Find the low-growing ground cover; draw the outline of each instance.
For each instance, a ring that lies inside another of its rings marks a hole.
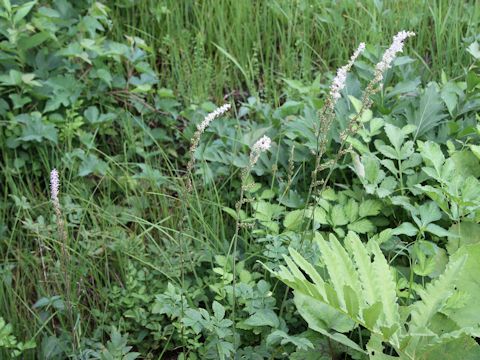
[[[166,81],[159,58],[163,43],[151,40],[145,24],[129,31],[121,28],[133,20],[128,14],[136,8],[144,20],[156,18],[150,34],[182,27],[189,37],[198,33],[175,22],[182,18],[169,1],[160,13],[168,19],[162,28],[148,1],[121,10],[114,4],[114,18],[102,2],[18,2],[3,0],[0,4],[0,92],[1,201],[0,210],[1,289],[0,294],[0,357],[30,359],[398,359],[478,358],[479,314],[476,300],[480,290],[475,274],[479,271],[480,157],[478,115],[480,107],[480,81],[477,7],[472,3],[461,4],[471,10],[467,14],[441,1],[412,3],[412,10],[434,13],[429,21],[391,37],[405,23],[383,20],[368,37],[325,45],[325,28],[313,26],[311,46],[337,55],[324,65],[335,75],[313,76],[324,68],[309,59],[311,70],[298,75],[265,59],[249,83],[234,69],[244,67],[231,48],[205,46],[202,61],[213,61],[209,71],[223,76],[210,83],[207,74],[176,73],[176,86]],[[309,20],[287,3],[272,1],[263,5],[227,2],[208,16],[214,20],[255,9],[258,24],[267,26],[265,33],[277,34],[268,18],[280,11],[293,23]],[[341,20],[351,31],[369,23],[357,15],[353,2],[346,2],[342,9],[327,8],[334,25]],[[364,11],[399,11],[402,7],[373,2]],[[255,96],[267,71],[272,74],[267,97]],[[265,47],[258,53],[292,51],[290,42],[279,41],[276,49]],[[187,11],[206,12],[208,6],[181,1]],[[436,62],[442,40],[454,48]],[[220,98],[227,89],[241,89],[245,96]],[[210,41],[217,41],[204,24],[196,30]],[[171,65],[182,66],[172,51],[164,55]],[[449,65],[461,59],[462,66],[454,70]],[[419,58],[432,56],[427,68]],[[307,14],[325,14],[314,6]],[[232,36],[241,36],[232,22]],[[433,28],[436,45],[430,48]],[[214,62],[226,55],[227,62]]]

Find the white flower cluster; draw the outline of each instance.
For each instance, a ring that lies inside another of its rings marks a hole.
[[[330,89],[330,95],[334,102],[341,97],[340,91],[341,92],[345,86],[347,74],[351,68],[353,64],[360,54],[364,51],[365,47],[365,43],[361,42],[357,49],[351,57],[349,63],[342,67],[338,69],[335,77],[332,82]]]
[[[262,136],[252,147],[250,157],[250,166],[253,166],[257,162],[259,157],[261,153],[268,150],[271,146],[271,139],[267,136]]]
[[[270,148],[271,144],[271,140],[268,136],[264,136],[261,138],[253,145],[252,150],[254,152],[260,153],[266,151]]]
[[[376,66],[376,72],[378,75],[378,81],[381,81],[383,77],[383,73],[389,68],[390,68],[393,61],[398,53],[403,51],[404,41],[409,37],[415,36],[415,32],[405,31],[401,31],[393,37],[393,41],[389,49],[387,49],[383,55],[382,59]]]
[[[59,202],[58,198],[59,192],[59,187],[60,185],[59,180],[59,176],[58,171],[54,168],[51,172],[50,177],[51,197],[52,201],[56,206]]]
[[[228,103],[227,103],[216,109],[212,112],[207,115],[201,123],[197,126],[197,130],[201,133],[205,132],[204,131],[209,125],[213,120],[227,112],[231,107],[232,106]]]

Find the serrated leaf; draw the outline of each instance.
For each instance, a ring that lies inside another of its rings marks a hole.
[[[269,309],[261,309],[257,311],[244,321],[244,324],[255,327],[262,326],[268,326],[276,329],[279,325],[279,321],[278,317],[273,310]]]
[[[415,227],[412,223],[408,222],[405,222],[400,225],[394,229],[392,230],[392,234],[395,235],[400,235],[415,236],[418,232],[419,231],[417,227]]]
[[[365,352],[357,344],[341,333],[351,331],[355,326],[355,322],[331,307],[310,297],[304,295],[295,291],[295,296],[294,300],[297,308],[302,317],[306,320],[310,328],[334,340],[363,353]],[[340,332],[338,333],[332,333],[331,329]]]
[[[347,228],[350,230],[360,234],[363,234],[375,231],[376,228],[370,220],[366,219],[361,219],[347,225]]]
[[[404,133],[400,129],[395,126],[391,124],[386,124],[384,127],[386,135],[396,151],[399,152],[402,145],[404,141],[405,137]]]
[[[312,265],[307,261],[293,248],[289,248],[289,252],[293,259],[296,263],[312,280],[316,286],[318,291],[321,296],[321,300],[327,302],[327,296],[325,290],[325,283],[322,277],[318,273],[315,269],[313,265]]]
[[[389,327],[398,324],[400,318],[398,310],[396,291],[396,283],[391,270],[383,254],[377,244],[373,242],[372,251],[374,256],[373,267],[375,274],[377,274],[376,290],[378,298],[383,304],[382,321],[383,325]]]
[[[343,206],[339,204],[335,204],[337,205],[334,205],[331,212],[330,217],[331,222],[334,227],[346,225],[348,222],[348,220],[345,214]]]
[[[450,226],[449,233],[448,242],[446,247],[450,255],[454,254],[459,248],[465,245],[471,245],[480,243],[480,224],[475,223],[470,221],[463,221]]]
[[[20,22],[24,17],[28,15],[28,14],[36,3],[38,2],[35,0],[36,1],[31,1],[23,4],[15,9],[14,15],[13,18],[13,22],[16,24]]]
[[[421,154],[424,160],[427,165],[432,165],[436,171],[440,175],[442,166],[445,161],[445,158],[439,144],[435,143],[431,141],[428,141],[423,144],[423,146],[421,150]]]
[[[435,224],[428,224],[425,230],[439,237],[446,237],[454,235],[452,234],[447,230]]]
[[[378,320],[379,319],[383,309],[383,304],[379,301],[363,310],[363,316],[365,323],[366,327],[371,330],[372,330],[376,329],[376,325]]]
[[[361,291],[361,287],[357,272],[356,272],[352,261],[345,249],[332,234],[329,241],[319,240],[317,243],[322,254],[322,258],[325,264],[331,280],[332,285],[336,292],[342,308],[346,311],[346,305],[344,301],[344,295],[343,290],[345,285],[349,286],[356,291],[360,293]]]
[[[221,320],[224,318],[225,314],[225,309],[221,304],[216,301],[214,301],[212,305],[212,309],[214,313],[214,316],[218,319],[216,320]]]
[[[351,222],[355,221],[358,217],[359,206],[357,202],[352,198],[350,198],[347,203],[344,207],[344,211],[346,216],[347,216],[349,222]]]
[[[480,313],[478,310],[478,300],[480,297],[480,284],[478,280],[478,275],[480,272],[480,242],[472,245],[465,245],[458,249],[450,259],[450,262],[457,262],[461,263],[462,259],[466,258],[464,265],[459,272],[455,275],[454,284],[457,291],[466,294],[465,302],[465,306],[455,309],[454,308],[444,309],[443,311],[446,315],[457,323],[461,327],[478,327],[480,323]]]
[[[360,217],[375,216],[379,214],[382,208],[382,203],[379,201],[373,199],[369,199],[362,202],[361,203],[359,209],[359,213]]]
[[[284,227],[289,230],[296,230],[300,229],[304,218],[305,212],[304,210],[295,210],[288,213],[287,214],[283,222]]]
[[[462,269],[466,261],[466,256],[453,259],[451,259],[445,271],[441,276],[434,280],[425,287],[425,289],[419,289],[418,293],[421,299],[415,302],[412,306],[410,326],[412,332],[422,329],[427,328],[431,320],[436,313],[442,310],[447,299],[453,294],[455,285],[455,280]]]
[[[372,305],[377,301],[377,297],[375,288],[376,276],[373,269],[369,253],[356,234],[352,232],[349,232],[345,240],[348,251],[354,260],[356,269],[359,274],[359,278],[362,280],[361,283],[363,297],[367,304]]]
[[[439,92],[434,83],[429,84],[420,98],[420,102],[418,110],[416,111],[413,119],[409,119],[413,124],[417,126],[417,130],[414,134],[414,140],[422,136],[436,127],[440,125],[446,116],[444,112],[445,107]]]
[[[79,169],[79,176],[83,177],[92,174],[101,175],[101,176],[105,175],[108,170],[108,164],[93,154],[89,154],[82,162]]]

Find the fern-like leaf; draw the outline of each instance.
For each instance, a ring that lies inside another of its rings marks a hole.
[[[385,257],[377,244],[373,242],[372,247],[372,252],[374,256],[373,266],[374,272],[377,278],[376,280],[375,287],[379,300],[382,304],[382,313],[378,325],[385,339],[390,341],[397,349],[400,345],[400,338],[397,331],[400,327],[400,317],[396,293],[396,282]]]
[[[443,274],[435,280],[428,284],[425,289],[418,290],[421,299],[413,304],[411,314],[410,328],[413,333],[415,330],[422,331],[426,328],[433,317],[437,312],[441,311],[449,297],[453,294],[457,275],[461,270],[466,261],[467,255],[454,260],[451,260]]]
[[[357,295],[361,295],[361,287],[358,276],[352,261],[348,254],[343,247],[332,234],[329,242],[322,239],[317,241],[320,250],[322,254],[322,259],[325,264],[330,277],[331,283],[338,297],[342,310],[347,311],[347,307],[345,299],[344,286],[349,286]]]
[[[355,262],[359,277],[362,281],[361,285],[363,297],[368,305],[372,305],[379,300],[378,294],[375,289],[375,285],[377,277],[374,271],[369,253],[357,235],[353,232],[349,232],[345,240],[348,249]]]

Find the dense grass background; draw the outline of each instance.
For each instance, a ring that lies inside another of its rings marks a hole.
[[[144,38],[155,48],[156,56],[153,60],[165,85],[176,90],[182,96],[192,99],[212,96],[218,99],[227,94],[245,91],[255,94],[259,93],[269,100],[277,102],[281,96],[282,78],[292,78],[310,82],[317,74],[332,70],[341,65],[358,43],[363,41],[371,45],[388,44],[392,35],[402,29],[415,31],[417,35],[408,45],[408,53],[421,60],[423,77],[427,80],[437,78],[442,70],[452,76],[461,75],[472,60],[464,50],[465,46],[471,43],[478,30],[480,15],[480,1],[416,0],[384,1],[280,0],[228,0],[224,1],[166,0],[109,1],[114,11],[114,30],[119,39],[126,34],[135,34]]]

